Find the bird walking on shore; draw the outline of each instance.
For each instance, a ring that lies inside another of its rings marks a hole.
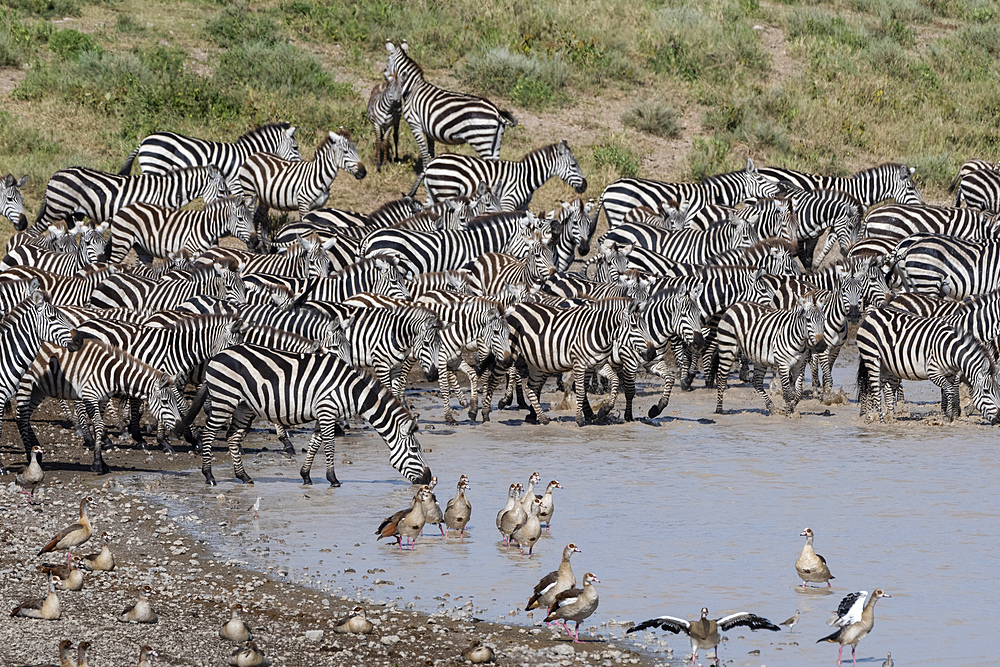
[[[253,639],[253,635],[249,626],[240,616],[240,612],[245,610],[242,604],[236,603],[231,606],[231,618],[223,624],[219,632],[220,638],[239,643],[242,643]]]
[[[91,522],[86,512],[88,504],[94,501],[94,497],[86,496],[80,501],[79,518],[77,522],[65,528],[58,533],[39,551],[37,555],[63,549],[68,550],[85,543],[90,539],[92,532]],[[67,562],[70,557],[67,553]]]
[[[714,649],[714,659],[718,664],[718,645],[721,639],[720,630],[727,631],[734,627],[745,626],[752,630],[765,629],[780,632],[780,627],[763,617],[747,612],[737,612],[715,620],[708,619],[708,607],[701,609],[701,618],[697,621],[691,622],[681,618],[669,616],[662,616],[642,622],[627,630],[626,634],[652,627],[663,629],[676,634],[683,632],[689,636],[692,652],[691,666],[696,663],[698,649]]]
[[[11,611],[10,618],[21,617],[49,620],[55,620],[59,618],[61,613],[59,600],[56,590],[60,578],[56,576],[50,576],[48,580],[48,592],[46,597],[29,600],[20,604]]]
[[[118,620],[122,622],[153,624],[158,622],[158,616],[152,609],[149,599],[154,593],[153,589],[149,585],[145,585],[139,588],[138,595],[136,602],[124,608],[119,616]]]
[[[250,508],[252,518],[254,519],[258,518],[258,513],[260,509],[262,500],[260,496],[257,496],[255,501]]]
[[[581,643],[579,637],[579,627],[581,622],[591,616],[599,606],[599,597],[596,588],[592,584],[601,582],[593,573],[587,572],[583,578],[583,588],[571,588],[557,595],[553,606],[544,620],[550,622],[561,620],[564,628],[574,643]],[[571,632],[567,625],[567,621],[575,621],[575,631]]]
[[[806,537],[806,542],[802,549],[801,553],[795,564],[796,571],[799,577],[803,582],[802,586],[806,588],[806,582],[821,583],[827,583],[827,587],[831,587],[830,580],[835,578],[830,572],[824,557],[815,553],[813,546],[814,534],[811,528],[806,527],[799,535]]]
[[[791,633],[793,628],[799,621],[800,615],[800,611],[796,610],[794,615],[779,624],[780,626],[789,626],[789,632]]]
[[[22,490],[22,494],[29,494],[29,504],[34,504],[33,497],[34,492],[44,479],[45,473],[41,466],[39,457],[44,453],[41,447],[36,445],[32,447],[30,461],[28,465],[19,473],[15,474],[15,482]]]
[[[466,493],[470,487],[468,477],[463,474],[458,482],[456,496],[447,503],[444,514],[445,528],[445,534],[447,538],[449,528],[450,529],[460,530],[460,537],[464,538],[464,531],[471,517],[472,505],[470,501],[466,498]]]
[[[374,628],[373,624],[366,619],[364,608],[356,605],[350,613],[336,621],[333,628],[334,632],[338,634],[370,634]]]
[[[575,586],[576,580],[570,562],[573,553],[581,552],[575,543],[570,543],[564,549],[561,562],[557,570],[549,573],[542,578],[535,587],[524,609],[528,611],[539,608],[550,610],[559,594]]]
[[[833,616],[828,621],[828,625],[837,627],[836,631],[829,635],[818,640],[817,643],[824,642],[839,643],[838,666],[841,661],[843,649],[847,644],[852,646],[852,662],[856,665],[855,651],[858,643],[874,628],[874,608],[877,601],[883,597],[892,597],[880,589],[876,589],[869,598],[868,591],[860,591],[847,595],[841,602]]]

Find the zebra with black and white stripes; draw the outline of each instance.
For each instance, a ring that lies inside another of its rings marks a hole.
[[[70,351],[51,344],[44,344],[34,362],[22,378],[16,397],[16,420],[27,454],[38,442],[31,425],[31,416],[45,397],[77,402],[77,420],[78,434],[83,435],[85,444],[93,446],[92,470],[100,475],[111,471],[103,458],[102,445],[109,444],[102,414],[103,405],[115,395],[125,395],[137,400],[147,400],[150,411],[165,430],[172,430],[180,418],[181,398],[174,386],[174,378],[140,361],[130,354],[93,339],[84,341],[78,350]],[[93,437],[86,425],[88,417],[93,426]]]
[[[970,173],[962,179],[956,190],[955,206],[960,206],[964,203],[965,207],[984,211],[990,213],[1000,213],[1000,170],[978,170]]]
[[[585,202],[581,199],[576,199],[570,202],[560,202],[560,207],[549,213],[548,218],[552,232],[551,243],[554,263],[558,271],[567,272],[579,253],[580,258],[586,256],[590,250],[590,241],[594,233],[600,209],[593,200]]]
[[[745,169],[704,178],[700,183],[672,183],[636,178],[622,178],[610,184],[601,195],[600,204],[607,216],[609,228],[613,228],[621,224],[626,213],[637,206],[646,206],[656,210],[662,202],[679,202],[686,207],[686,219],[690,218],[706,205],[717,204],[732,206],[749,199],[775,196],[782,193],[778,183],[760,176],[752,160],[748,159]]]
[[[383,162],[390,160],[389,139],[389,131],[392,130],[394,138],[394,156],[399,160],[398,145],[399,125],[402,113],[402,82],[397,73],[393,72],[384,77],[383,81],[376,85],[371,91],[367,106],[367,116],[374,129],[375,141],[376,171],[380,173]]]
[[[469,282],[474,290],[481,296],[492,297],[501,292],[506,285],[543,285],[556,271],[549,248],[543,235],[537,231],[532,233],[527,241],[529,247],[527,257],[518,258],[505,253],[485,253],[464,267],[469,273]]]
[[[445,90],[425,80],[422,68],[408,56],[408,45],[405,40],[399,46],[387,40],[386,47],[389,54],[384,72],[385,76],[397,76],[402,86],[402,115],[409,125],[420,152],[421,164],[425,168],[434,156],[434,142],[450,145],[468,143],[482,159],[498,160],[505,127],[516,125],[517,121],[509,112],[502,110],[486,99],[472,95]]]
[[[71,233],[79,238],[70,251],[51,250],[35,244],[23,244],[12,247],[0,263],[0,272],[5,271],[13,266],[30,266],[62,276],[73,276],[81,269],[101,260],[105,256],[106,243],[103,233],[108,227],[107,222],[95,227],[87,225],[78,225]]]
[[[226,197],[207,204],[200,210],[178,210],[146,203],[134,203],[119,210],[112,219],[110,225],[111,233],[107,245],[107,260],[113,263],[121,263],[131,249],[135,249],[139,261],[148,265],[155,258],[166,258],[172,253],[186,252],[196,256],[208,249],[217,246],[220,238],[233,235],[249,247],[256,247],[257,241],[251,216],[256,207],[256,197],[247,202],[242,197]]]
[[[211,406],[202,439],[202,471],[208,484],[216,484],[212,469],[212,445],[218,433],[228,424],[227,439],[234,466],[234,476],[248,484],[253,482],[244,469],[239,451],[244,433],[254,417],[289,427],[316,421],[318,433],[326,454],[326,477],[332,486],[341,486],[335,474],[334,448],[336,427],[339,421],[357,414],[369,422],[390,448],[389,463],[414,484],[424,484],[430,482],[431,472],[423,460],[420,445],[414,434],[417,429],[416,419],[383,384],[367,377],[332,353],[297,354],[240,344],[217,354],[208,364],[205,384],[200,390],[182,425],[188,426],[207,398]],[[300,472],[305,483],[311,483],[309,472],[315,452],[311,447]]]
[[[421,177],[425,186],[429,203],[455,197],[472,197],[480,183],[486,183],[499,198],[501,211],[527,210],[535,191],[553,177],[558,177],[579,193],[586,192],[587,182],[577,161],[565,140],[555,143],[530,151],[517,161],[490,159],[454,154],[447,154],[436,157],[429,162]],[[411,193],[413,194],[420,182],[419,178]]]
[[[857,241],[860,234],[865,207],[858,199],[851,194],[840,190],[828,189],[804,190],[795,186],[784,185],[785,195],[790,199],[795,212],[800,250],[799,256],[806,268],[811,268],[822,263],[835,244],[839,244],[842,254],[846,257],[852,245]],[[814,253],[819,238],[828,231],[826,241],[818,257]]]
[[[270,242],[269,210],[297,211],[302,217],[311,210],[324,206],[330,195],[330,188],[339,170],[343,169],[359,180],[365,178],[366,170],[358,155],[356,148],[344,129],[340,128],[337,132],[330,132],[317,147],[311,161],[291,161],[266,153],[258,153],[250,156],[239,168],[238,177],[244,197],[257,196],[257,210],[255,216],[255,224],[261,227],[262,240]]]
[[[968,240],[995,238],[1000,236],[1000,215],[969,208],[963,208],[917,205],[885,205],[872,210],[864,216],[864,237],[885,239],[896,242],[914,234],[927,233],[946,235]]]
[[[760,241],[756,229],[741,217],[717,224],[704,231],[691,229],[676,231],[636,224],[623,224],[609,230],[599,241],[611,241],[620,245],[631,244],[650,251],[671,262],[695,264],[705,264],[714,256],[738,248],[748,248]]]
[[[26,183],[28,176],[26,175],[16,180],[12,174],[7,174],[0,182],[0,216],[6,217],[11,223],[15,230],[24,230],[27,226],[27,218],[23,204],[23,196],[20,190]]]
[[[960,415],[959,383],[967,382],[973,402],[987,420],[994,424],[1000,422],[1000,396],[995,379],[996,367],[988,350],[971,335],[940,318],[932,317],[925,318],[893,307],[883,307],[868,312],[862,320],[857,333],[857,342],[860,360],[858,372],[859,401],[862,416],[870,415],[877,406],[880,421],[884,422],[887,415],[894,411],[896,393],[900,380],[930,380],[942,390],[944,398],[944,413],[951,421]]]
[[[974,171],[985,170],[995,170],[1000,171],[1000,162],[993,162],[982,159],[972,159],[963,163],[960,167],[949,187],[949,193],[955,192],[957,187],[963,178]]]
[[[907,291],[919,291],[960,300],[968,296],[990,292],[1000,289],[1000,239],[967,240],[936,234],[917,234],[903,239],[886,259],[886,263],[891,266]]]
[[[260,274],[300,278],[321,278],[330,275],[332,264],[327,250],[335,244],[331,239],[323,243],[316,234],[305,237],[298,237],[297,242],[281,253],[264,255],[245,250],[218,246],[208,249],[198,258],[198,262],[222,262],[226,261],[240,265],[242,275]]]
[[[630,268],[628,257],[634,248],[634,244],[619,244],[609,241],[598,243],[598,253],[592,258],[584,262],[582,273],[590,279],[603,282],[615,282],[619,276]]]
[[[780,382],[787,413],[792,413],[802,396],[796,383],[806,360],[806,353],[810,349],[820,352],[825,348],[824,321],[825,298],[797,297],[795,309],[785,310],[748,302],[735,303],[726,310],[718,325],[717,355],[717,414],[723,414],[723,397],[728,385],[730,371],[740,355],[747,357],[754,365],[752,385],[763,399],[767,412],[774,412],[774,404],[763,388],[763,378],[768,367],[772,367]]]
[[[371,292],[405,300],[411,299],[398,262],[394,257],[376,255],[356,262],[327,277],[300,284],[297,279],[287,279],[294,292],[300,294],[312,301],[337,303],[362,292]]]
[[[229,300],[235,304],[246,303],[246,287],[239,267],[230,262],[216,262],[212,265],[191,271],[187,279],[153,281],[124,274],[114,274],[96,286],[90,296],[90,305],[100,308],[128,308],[136,310],[157,310],[173,308],[189,298],[202,294],[206,294]]]
[[[2,274],[4,280],[25,280],[37,279],[41,289],[47,293],[52,303],[57,306],[90,306],[90,299],[95,289],[115,274],[116,269],[108,263],[100,262],[85,267],[72,276],[67,277],[30,266],[13,266]]]
[[[202,198],[207,203],[229,195],[227,182],[216,166],[199,166],[178,169],[161,174],[146,174],[123,176],[82,167],[74,167],[57,171],[49,180],[35,225],[64,221],[71,227],[70,219],[80,215],[88,217],[96,224],[108,221],[123,207],[136,202],[143,202],[175,209],[186,205],[195,199]],[[15,223],[15,229],[24,229],[27,219],[22,216],[20,226]]]
[[[139,145],[127,158],[120,171],[119,175],[129,175],[132,169],[133,161],[137,159],[144,174],[163,174],[176,169],[198,166],[214,166],[219,169],[228,183],[230,193],[236,196],[242,196],[238,175],[239,168],[249,156],[258,153],[274,154],[283,159],[294,161],[301,160],[301,154],[294,136],[296,128],[286,121],[262,126],[242,135],[234,142],[215,142],[169,132],[155,133],[144,138]]]
[[[958,328],[971,334],[995,355],[1000,351],[1000,291],[965,298],[961,301],[940,298],[929,294],[910,292],[894,296],[887,305],[905,310],[924,317],[939,317]]]
[[[884,163],[875,167],[862,170],[849,177],[833,177],[811,174],[776,168],[762,168],[759,173],[775,183],[786,182],[804,190],[824,189],[845,192],[859,201],[865,209],[883,201],[892,200],[900,204],[922,204],[923,199],[912,177],[917,168],[897,163]]]

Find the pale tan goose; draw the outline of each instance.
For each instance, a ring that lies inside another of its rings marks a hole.
[[[114,555],[109,546],[111,539],[110,533],[104,532],[102,535],[102,547],[100,553],[87,555],[82,558],[82,563],[85,570],[92,571],[111,571],[115,569],[116,564]]]
[[[552,479],[547,486],[545,493],[540,497],[541,503],[541,509],[539,517],[540,521],[544,523],[546,531],[549,531],[550,522],[554,512],[554,501],[552,491],[557,488],[563,488],[558,481]]]
[[[529,546],[529,556],[532,555],[534,545],[541,536],[541,525],[539,519],[539,514],[541,502],[538,498],[533,496],[530,508],[530,512],[524,522],[517,526],[511,533],[511,540],[517,543],[519,547],[521,555],[523,555],[523,546]]]
[[[384,520],[376,530],[377,540],[387,537],[395,537],[401,551],[402,549],[402,538],[406,538],[413,550],[415,544],[415,540],[424,526],[425,518],[423,507],[423,499],[430,494],[427,485],[421,487],[417,494],[412,499],[410,508],[406,510],[400,510]]]
[[[154,594],[152,587],[145,585],[139,588],[137,601],[133,604],[125,608],[121,613],[118,620],[124,622],[143,623],[152,624],[158,622],[158,617],[151,607],[148,597]]]
[[[241,604],[237,603],[231,606],[231,617],[220,629],[219,634],[220,638],[239,643],[242,643],[253,639],[253,635],[249,626],[240,616],[239,612],[246,611]]]
[[[30,600],[23,603],[13,609],[10,615],[12,618],[17,616],[48,620],[57,620],[60,616],[60,606],[59,599],[56,593],[56,587],[59,582],[59,577],[53,576],[48,579],[48,592],[47,597]]]
[[[63,549],[71,549],[84,543],[90,539],[92,532],[91,524],[86,513],[87,505],[94,501],[94,497],[88,496],[81,500],[78,521],[62,530],[44,547],[39,551],[37,555]]]
[[[59,652],[59,664],[48,663],[35,665],[31,667],[75,667],[75,661],[73,655],[73,645],[71,641],[64,639],[58,644]]]
[[[366,619],[364,608],[360,606],[356,606],[349,614],[337,620],[334,625],[333,629],[335,633],[342,634],[368,634],[372,632],[374,628],[373,624]]]
[[[229,659],[229,664],[233,667],[267,667],[271,664],[270,660],[265,657],[263,653],[257,646],[253,640],[247,642],[243,648],[234,650]]]
[[[886,660],[882,663],[882,667],[894,667],[894,663],[891,657],[891,652],[888,652]]]
[[[83,572],[77,567],[81,560],[79,556],[73,556],[70,562],[66,564],[47,564],[39,566],[38,570],[49,575],[54,575],[59,577],[60,581],[57,586],[58,590],[67,591],[80,591],[83,587]]]
[[[143,646],[140,650],[139,662],[137,667],[152,667],[152,657],[157,657],[158,653],[149,646]]]
[[[843,599],[834,615],[829,620],[827,624],[839,628],[827,637],[819,639],[817,643],[824,642],[839,643],[838,664],[840,664],[843,648],[847,645],[851,645],[853,665],[856,665],[855,649],[858,643],[874,628],[874,608],[877,600],[883,597],[891,597],[880,589],[876,589],[869,598],[867,591],[861,591],[850,594]]]
[[[513,497],[513,506],[501,516],[500,525],[500,530],[509,551],[510,541],[510,537],[514,529],[527,519],[527,514],[518,501],[521,485],[516,484]]]
[[[573,587],[557,595],[554,605],[544,620],[550,622],[561,620],[566,631],[575,643],[580,643],[579,636],[579,626],[581,622],[592,615],[597,609],[599,602],[598,593],[591,583],[600,581],[594,574],[587,572],[583,578],[583,589]],[[567,620],[576,622],[575,632],[571,632],[566,624]]]
[[[794,627],[798,622],[800,617],[800,611],[796,610],[794,615],[779,624],[779,625],[784,626],[788,626],[791,634]]]
[[[528,485],[519,499],[519,501],[526,514],[529,513],[532,501],[535,497],[534,491],[534,487],[540,480],[540,474],[537,472],[533,472],[529,478]]]
[[[653,627],[676,633],[684,632],[689,636],[692,650],[691,666],[693,667],[699,649],[714,649],[714,659],[718,664],[718,645],[720,641],[720,630],[727,631],[735,627],[743,626],[748,627],[753,631],[760,629],[780,631],[780,627],[763,617],[747,612],[739,612],[714,620],[708,619],[708,608],[702,608],[699,621],[690,622],[681,618],[669,616],[663,616],[645,621],[628,629],[626,634]]]
[[[501,522],[503,515],[512,509],[517,502],[518,494],[516,484],[511,484],[508,491],[508,497],[506,505],[498,513],[496,519],[496,525],[498,530],[501,530]]]
[[[802,586],[806,587],[806,582],[825,583],[830,587],[830,580],[835,578],[830,572],[824,557],[814,552],[813,545],[814,534],[811,528],[806,527],[800,535],[806,537],[806,542],[795,565],[799,577],[803,582]]]
[[[30,462],[28,466],[21,472],[15,475],[15,483],[22,489],[22,493],[29,493],[29,504],[33,504],[33,495],[34,491],[41,483],[44,479],[44,472],[40,464],[39,456],[44,453],[41,447],[36,445],[32,448]]]
[[[543,577],[535,587],[526,605],[525,610],[529,611],[536,608],[550,609],[554,603],[555,599],[558,594],[575,586],[576,582],[570,562],[573,553],[579,553],[580,549],[574,543],[570,543],[564,549],[561,562],[557,570],[550,573]]]
[[[423,501],[423,508],[425,516],[425,525],[430,524],[437,525],[441,531],[441,535],[445,537],[445,532],[443,524],[444,520],[443,513],[437,501],[436,496],[433,492],[438,481],[436,476],[432,476],[430,483],[428,486],[429,494]]]
[[[464,539],[464,530],[471,517],[472,506],[470,501],[466,498],[466,492],[470,488],[468,478],[463,474],[458,483],[456,496],[447,503],[444,514],[444,518],[446,529],[445,533],[447,538],[448,529],[455,529],[460,530],[460,536]]]
[[[88,667],[88,652],[91,646],[90,642],[83,641],[77,646],[77,660],[76,667]]]
[[[486,646],[479,640],[475,640],[462,654],[463,659],[471,663],[476,664],[492,663],[495,662],[495,653],[492,648]]]

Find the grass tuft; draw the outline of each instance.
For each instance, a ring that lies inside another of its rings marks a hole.
[[[241,46],[252,41],[270,45],[277,44],[280,40],[277,24],[268,16],[262,13],[254,11],[247,3],[241,0],[225,7],[218,15],[206,23],[205,31],[209,38],[219,46],[225,48]]]
[[[561,56],[556,55],[551,58],[525,55],[499,45],[470,56],[462,70],[463,81],[475,90],[490,94],[496,94],[510,99],[521,106],[536,109],[541,109],[554,104],[569,78],[570,68]]]
[[[638,175],[642,159],[641,154],[630,145],[624,133],[612,133],[599,144],[593,147],[593,158],[598,168],[609,168],[620,178],[634,177]]]
[[[622,121],[625,125],[646,133],[665,138],[675,138],[681,135],[681,127],[678,120],[679,115],[674,107],[665,105],[661,100],[638,100],[626,111],[622,115]]]

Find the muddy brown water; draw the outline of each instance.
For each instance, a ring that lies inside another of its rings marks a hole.
[[[575,541],[583,551],[572,558],[577,579],[590,570],[599,577],[600,608],[583,627],[585,635],[621,636],[621,623],[666,614],[692,619],[706,605],[714,618],[745,609],[779,622],[801,609],[802,618],[792,633],[733,629],[719,651],[726,664],[789,667],[835,663],[837,645],[814,642],[833,631],[824,623],[846,593],[881,588],[893,596],[877,605],[875,629],[858,647],[859,663],[879,665],[890,650],[897,665],[989,664],[995,651],[996,596],[992,591],[1000,565],[1000,504],[996,491],[997,431],[975,414],[952,424],[941,423],[937,389],[929,383],[908,383],[904,417],[885,425],[865,423],[853,403],[828,406],[806,399],[795,417],[766,416],[751,389],[737,385],[726,394],[727,415],[714,416],[715,390],[675,393],[670,408],[656,422],[576,427],[570,411],[557,412],[548,427],[522,424],[523,411],[495,412],[492,424],[444,425],[438,400],[427,391],[413,393],[422,417],[425,458],[441,481],[436,493],[443,508],[461,473],[471,478],[472,521],[466,539],[445,538],[429,526],[412,553],[374,539],[380,519],[406,506],[414,490],[388,466],[385,445],[368,429],[356,427],[338,445],[339,489],[328,488],[318,460],[312,488],[300,485],[298,464],[273,452],[278,441],[262,429],[250,439],[246,461],[256,484],[247,488],[225,477],[231,469],[226,453],[214,455],[219,487],[206,487],[198,469],[186,475],[132,477],[137,485],[156,478],[156,491],[176,514],[196,515],[204,521],[196,528],[216,552],[349,596],[414,605],[429,612],[461,608],[464,615],[531,626],[542,618],[522,611],[536,581],[557,566],[563,545]],[[510,482],[526,481],[534,470],[566,487],[556,491],[554,519],[530,558],[504,546],[494,525]],[[794,567],[807,525],[816,531],[816,546],[836,576],[832,589],[801,589]],[[665,647],[673,647],[673,665],[691,653],[685,636],[638,633],[627,636],[630,646],[666,658]],[[835,377],[852,393],[856,355],[844,355]],[[637,412],[655,402],[656,385],[642,385]],[[259,494],[262,507],[256,520],[246,510]],[[293,435],[297,448],[307,445],[308,431]],[[258,445],[273,450],[254,457]]]

